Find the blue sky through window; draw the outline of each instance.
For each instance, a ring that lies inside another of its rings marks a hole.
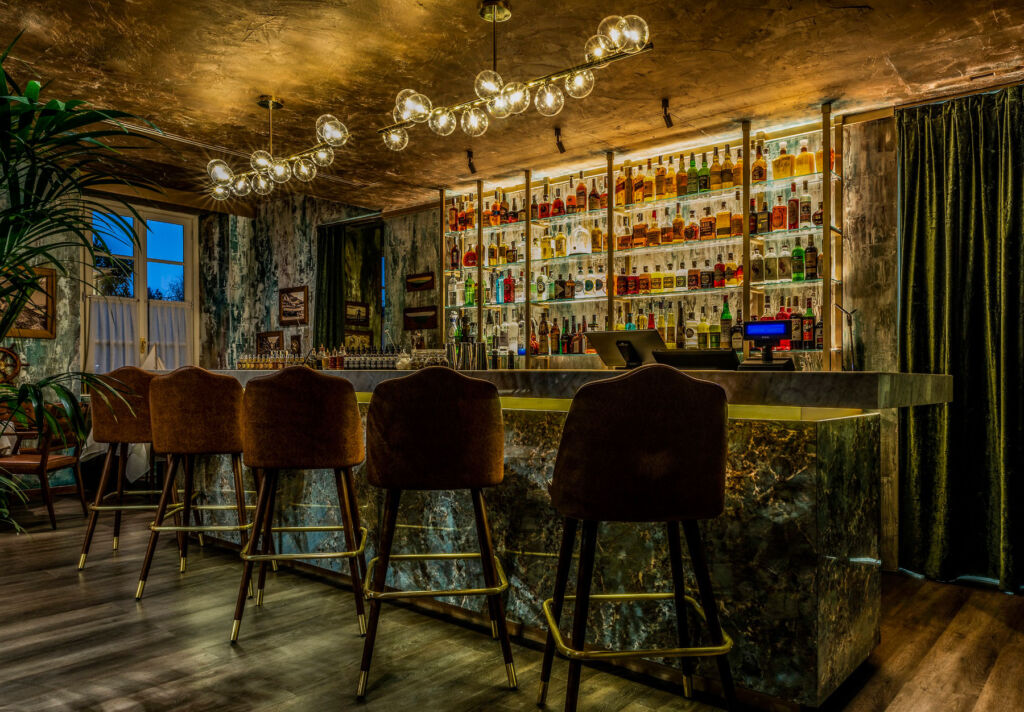
[[[131,257],[133,253],[133,245],[130,237],[126,232],[126,222],[128,231],[133,229],[134,219],[130,216],[119,216],[123,222],[116,219],[113,215],[94,211],[92,215],[92,220],[95,238],[101,238],[105,242],[110,254]],[[100,241],[94,238],[94,244]]]
[[[184,234],[184,229],[183,225],[152,220],[147,220],[147,259],[157,259],[178,262],[183,262]]]

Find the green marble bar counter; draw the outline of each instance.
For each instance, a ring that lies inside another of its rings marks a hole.
[[[701,524],[723,623],[736,643],[730,658],[737,685],[792,704],[819,706],[867,657],[879,640],[880,589],[880,416],[871,410],[949,402],[952,390],[951,377],[888,373],[780,373],[692,372],[694,376],[720,383],[730,400],[725,513],[720,518]],[[522,634],[539,640],[542,626],[541,601],[552,593],[561,523],[547,495],[565,413],[578,386],[616,374],[611,371],[484,371],[471,374],[495,382],[503,399],[505,431],[505,483],[486,494],[495,543],[511,584],[507,596],[508,618]],[[600,528],[593,592],[671,590],[664,526],[608,523]],[[467,493],[404,493],[394,552],[477,551],[472,505]],[[631,606],[592,606],[588,641],[616,648],[674,646],[675,625],[670,608],[656,602]],[[333,478],[325,470],[284,475],[279,501],[289,505],[280,524],[338,524]],[[458,587],[481,576],[478,563],[405,562],[390,571],[388,585],[398,588]],[[226,458],[211,458],[197,467],[204,498],[213,503],[228,503],[231,477]],[[278,533],[277,551],[343,548],[340,533]],[[368,556],[373,556],[381,498],[357,471],[358,500],[369,533]],[[404,374],[396,371],[336,371],[355,384],[364,412],[375,384]],[[457,614],[487,620],[482,598],[442,598]],[[678,680],[677,662],[655,660],[642,664],[647,673]],[[643,403],[637,403],[636,429],[622,438],[643,440]],[[334,573],[347,574],[347,564],[333,559],[318,562]],[[714,663],[700,663],[698,675],[715,679]],[[243,382],[265,371],[226,371]],[[273,582],[269,582],[265,606],[274,607]]]

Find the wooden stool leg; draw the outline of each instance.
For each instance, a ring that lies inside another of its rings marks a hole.
[[[481,489],[472,489],[472,495],[482,564],[486,586],[493,587],[498,586],[498,579],[492,535],[487,517],[485,501]],[[498,593],[487,596],[491,610],[492,623],[496,628],[497,636],[500,642],[510,689],[517,689],[518,685],[506,620],[504,603],[502,594]]]
[[[259,483],[256,506],[253,522],[252,534],[249,538],[244,549],[245,555],[252,555],[256,550],[263,521],[266,515],[269,488],[277,484],[273,481],[268,483],[269,478],[266,474],[258,479]],[[253,565],[252,560],[244,560],[242,577],[239,588],[231,634],[229,640],[233,644],[237,641],[241,621],[244,611],[246,600],[251,584]]]
[[[154,521],[155,527],[163,524],[167,507],[175,487],[175,469],[178,461],[168,455],[167,472],[159,503],[158,504]],[[135,596],[136,600],[141,600],[145,584],[156,548],[159,532],[154,530],[151,534],[145,557],[143,563],[139,582]]]
[[[710,579],[702,538],[696,521],[683,521],[683,528],[685,533],[706,619],[710,632],[711,641],[715,645],[721,644],[724,640],[718,611]],[[716,659],[723,693],[728,710],[736,710],[737,706],[734,684],[727,655],[717,655]]]
[[[247,523],[247,517],[245,505],[245,493],[242,475],[241,462],[241,455],[233,454],[231,460],[235,492],[238,525],[244,527]],[[245,550],[248,538],[247,530],[243,529],[239,531],[241,549]]]
[[[260,553],[267,556],[272,550],[273,534],[272,530],[276,499],[276,491],[279,478],[278,470],[266,470],[264,478],[269,480],[266,510],[263,522],[263,534],[262,545]],[[256,593],[256,606],[262,606],[268,561],[263,559],[260,563],[258,582]]]
[[[679,647],[690,647],[690,639],[687,617],[687,606],[685,602],[685,581],[683,573],[683,566],[680,533],[678,522],[668,522],[666,526],[669,549],[670,567],[672,572],[674,601],[677,623],[677,632]],[[694,671],[694,661],[689,658],[681,658],[681,665],[683,676],[683,695],[687,698],[692,697],[692,678]]]
[[[352,468],[345,468],[344,473],[347,490],[350,494],[349,502],[351,514],[351,519],[353,527],[353,532],[358,533],[361,529],[361,522],[356,488]],[[362,579],[366,580],[366,569],[367,565],[366,561],[365,552],[362,552],[357,558]]]
[[[109,444],[96,494],[95,502],[95,506],[101,506],[111,471],[116,444]],[[78,570],[83,570],[98,520],[99,511],[93,509],[89,515],[86,531],[78,566]]]
[[[73,469],[75,480],[76,488],[79,498],[84,518],[88,516],[89,512],[85,494],[85,489],[81,471],[80,460],[76,455],[76,460]]]
[[[585,646],[588,610],[595,556],[597,528],[599,524],[595,521],[585,520],[582,527],[581,540],[581,553],[579,562],[571,644],[574,649],[583,650]],[[564,708],[565,712],[575,712],[577,708],[578,696],[581,679],[581,662],[577,660],[570,660],[569,665],[565,704]]]
[[[123,500],[124,484],[126,477],[126,470],[128,455],[128,443],[121,443],[119,450],[118,463],[118,470],[116,486],[116,503],[119,508],[123,505]],[[113,537],[113,550],[117,552],[119,543],[119,536],[122,518],[122,510],[115,510]]]
[[[396,527],[398,511],[402,490],[390,489],[386,495],[383,511],[383,521],[380,536],[377,567],[374,572],[373,590],[383,591]],[[357,688],[357,698],[361,699],[365,697],[368,679],[380,614],[380,599],[372,599],[369,604],[369,614]]]
[[[344,528],[344,534],[346,550],[351,551],[356,549],[360,535],[353,522],[351,501],[356,495],[349,489],[347,481],[341,469],[336,469],[334,473],[338,495],[341,521]],[[366,626],[362,580],[359,564],[356,556],[348,558],[360,636],[366,634]]]
[[[184,476],[182,521],[184,526],[189,526],[192,505],[193,489],[194,455],[188,455],[184,457]],[[184,532],[182,539],[179,572],[184,573],[186,569],[189,541],[188,532]]]
[[[49,486],[48,478],[48,474],[45,469],[41,466],[38,475],[41,492],[48,514],[52,529],[56,530],[57,527],[52,492]]]
[[[565,518],[563,524],[563,535],[559,553],[553,597],[553,616],[557,625],[560,621],[564,603],[564,598],[574,550],[578,523],[575,519]],[[546,640],[540,680],[541,684],[537,704],[541,707],[545,706],[555,650],[554,637],[553,633],[549,630]]]

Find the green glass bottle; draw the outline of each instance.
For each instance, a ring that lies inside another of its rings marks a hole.
[[[475,305],[475,288],[476,284],[472,277],[472,273],[468,273],[465,282],[465,299],[464,306],[471,306]]]
[[[699,192],[708,192],[710,189],[710,170],[707,161],[706,152],[702,154],[702,164],[697,174],[698,182],[698,188]]]
[[[791,254],[791,259],[792,281],[805,281],[805,250],[801,245],[800,238],[796,237],[796,243]]]
[[[687,174],[687,194],[694,194],[698,192],[698,171],[696,165],[694,153],[691,152],[689,162],[689,166],[686,172]]]

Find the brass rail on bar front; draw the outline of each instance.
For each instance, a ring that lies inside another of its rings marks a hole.
[[[499,559],[496,555],[493,559],[498,578],[498,585],[493,587],[486,587],[442,590],[378,591],[372,589],[373,574],[379,557],[374,558],[368,563],[364,594],[367,599],[389,600],[390,599],[459,596],[492,595],[504,592],[508,588],[509,582]],[[478,559],[482,556],[478,553],[429,553],[425,554],[401,554],[389,556],[389,561],[452,560]]]
[[[360,527],[360,541],[357,550],[334,552],[309,552],[287,553],[253,554],[248,554],[243,550],[240,557],[246,561],[272,561],[341,558],[353,558],[362,554],[365,550],[367,531],[366,527]],[[344,531],[344,527],[339,525],[324,525],[322,526],[290,526],[272,527],[272,532]]]

